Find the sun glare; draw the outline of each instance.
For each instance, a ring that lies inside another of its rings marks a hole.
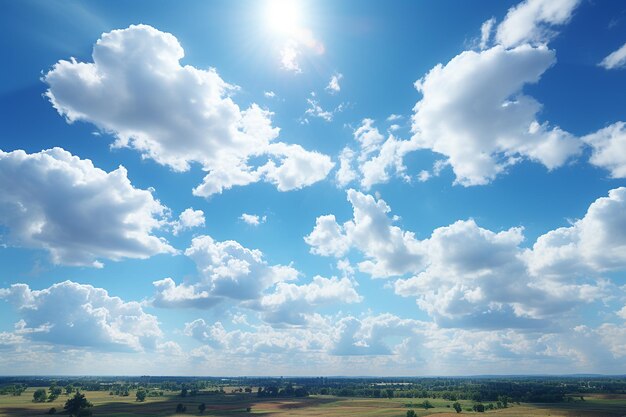
[[[284,35],[294,35],[299,30],[301,23],[301,15],[300,2],[297,0],[269,0],[266,5],[265,17],[266,23],[272,31]]]

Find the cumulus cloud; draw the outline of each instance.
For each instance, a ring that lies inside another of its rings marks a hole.
[[[604,58],[599,64],[601,66],[608,70],[613,69],[618,69],[626,67],[626,42],[624,45]]]
[[[626,178],[626,123],[620,121],[613,124],[594,133],[583,137],[583,141],[587,143],[592,149],[592,153],[589,162],[594,165],[605,169],[609,171],[612,178]]]
[[[607,197],[600,198],[591,204],[583,218],[574,222],[570,227],[558,228],[539,237],[533,246],[525,255],[531,272],[535,275],[544,276],[567,277],[573,275],[600,273],[608,271],[626,269],[626,188],[622,187],[610,191]]]
[[[319,217],[313,230],[305,239],[314,254],[342,258],[352,248],[358,250],[365,259],[357,264],[360,270],[374,277],[398,278],[391,284],[398,295],[416,298],[417,304],[441,325],[484,328],[533,328],[549,326],[555,318],[569,313],[578,305],[606,299],[616,286],[598,276],[601,272],[626,269],[626,239],[617,231],[626,229],[622,227],[626,189],[619,188],[593,203],[585,217],[569,228],[557,229],[538,238],[532,249],[523,248],[524,235],[521,226],[497,233],[480,227],[471,219],[435,229],[429,238],[423,240],[393,224],[394,218],[389,215],[391,209],[384,201],[353,190],[348,190],[348,198],[354,209],[353,219],[339,225],[332,214]]]
[[[205,225],[205,221],[204,212],[201,210],[195,210],[192,208],[186,208],[180,215],[178,220],[173,223],[173,232],[175,236],[182,231],[197,227],[202,227]]]
[[[525,43],[540,44],[548,42],[556,33],[551,27],[566,24],[571,18],[574,11],[580,3],[580,0],[526,0],[508,10],[502,23],[498,26],[496,36],[497,41],[502,45],[508,48],[517,46]]]
[[[481,25],[481,37],[479,45],[480,49],[486,49],[490,39],[493,28],[496,22],[496,19],[492,17],[486,21]]]
[[[174,36],[145,25],[133,25],[125,29],[104,33],[93,47],[93,62],[60,61],[43,77],[49,88],[46,94],[56,110],[70,122],[83,121],[92,123],[102,130],[115,136],[114,147],[130,147],[140,152],[143,158],[149,158],[176,171],[188,171],[192,164],[198,164],[208,173],[202,184],[194,189],[194,195],[207,197],[235,186],[241,186],[262,180],[275,182],[273,178],[264,176],[272,167],[294,159],[299,161],[324,160],[314,178],[300,178],[297,182],[300,188],[325,178],[333,165],[329,157],[305,150],[298,146],[274,142],[280,131],[271,124],[271,113],[254,104],[243,110],[230,97],[239,88],[224,81],[213,68],[206,70],[179,64],[185,53]],[[251,165],[251,159],[264,161],[265,165]]]
[[[401,140],[390,134],[386,139],[375,125],[373,119],[366,118],[362,120],[361,125],[353,131],[354,138],[358,145],[358,151],[354,151],[349,147],[344,148],[339,156],[340,167],[336,174],[336,181],[339,186],[346,186],[351,182],[358,179],[362,188],[367,190],[376,184],[388,182],[393,175],[400,177],[407,181],[411,179],[405,172],[406,168],[403,163],[403,159],[406,154],[418,148],[413,141]]]
[[[327,278],[316,276],[311,283],[301,285],[282,282],[277,284],[275,289],[272,293],[265,295],[260,299],[258,307],[263,313],[263,320],[270,323],[304,324],[306,320],[306,314],[321,306],[332,304],[348,304],[361,302],[363,298],[357,293],[355,281],[346,277],[340,278],[335,277]]]
[[[209,236],[198,236],[192,240],[191,246],[185,251],[185,255],[189,257],[194,261],[201,276],[200,280],[195,283],[184,283],[177,285],[170,277],[153,283],[156,289],[154,305],[161,307],[185,307],[208,308],[226,299],[242,301],[258,299],[263,291],[279,282],[297,279],[299,272],[290,266],[278,265],[268,265],[260,251],[246,248],[237,242],[232,240],[221,242],[216,241]]]
[[[580,141],[558,127],[551,127],[546,123],[539,123],[535,117],[542,107],[536,100],[522,93],[523,85],[537,82],[542,73],[555,63],[554,52],[543,46],[522,45],[510,50],[498,45],[482,52],[465,51],[445,65],[437,65],[415,84],[424,97],[415,105],[412,128],[414,135],[412,139],[417,148],[429,149],[446,156],[456,176],[456,182],[465,186],[485,184],[492,180],[509,166],[527,158],[541,163],[550,170],[562,165],[570,158],[580,153]]]
[[[295,352],[299,353],[320,350],[327,342],[324,334],[313,332],[309,329],[277,329],[266,325],[258,326],[252,331],[244,331],[237,329],[228,331],[221,322],[210,324],[201,318],[185,324],[184,333],[205,344],[214,350],[246,355],[264,353],[270,354]]]
[[[26,284],[14,284],[10,288],[0,289],[0,298],[9,301],[17,310],[20,320],[16,325],[16,334],[28,340],[66,346],[89,347],[103,350],[136,351],[153,350],[162,336],[156,317],[144,312],[139,302],[126,302],[119,298],[110,296],[106,290],[69,281],[64,281],[42,290],[33,290]]]
[[[200,236],[193,239],[191,245],[184,253],[196,263],[200,276],[198,280],[177,284],[170,278],[154,281],[155,293],[153,304],[158,307],[175,308],[211,308],[222,302],[229,302],[240,307],[260,312],[264,321],[270,323],[302,324],[305,315],[312,312],[314,308],[337,303],[356,303],[362,300],[356,289],[357,284],[351,278],[326,278],[319,276],[314,277],[311,282],[303,284],[287,282],[298,280],[300,273],[291,266],[279,265],[270,265],[265,261],[261,251],[249,249],[234,241],[217,242],[209,236]]]
[[[253,215],[251,214],[243,213],[239,218],[247,224],[253,226],[257,226],[261,224],[266,222],[267,218],[266,216]]]
[[[328,84],[325,89],[330,93],[333,94],[339,93],[341,89],[339,81],[344,77],[341,73],[337,73],[332,75],[330,80]]]
[[[47,250],[55,264],[94,266],[101,267],[100,259],[146,258],[161,253],[173,253],[177,252],[165,240],[151,234],[167,223],[165,217],[167,210],[149,191],[133,187],[128,178],[126,169],[122,167],[108,173],[94,166],[90,160],[83,160],[60,148],[56,148],[31,154],[20,150],[0,153],[0,223],[8,229],[8,243],[17,246]]]
[[[327,256],[343,257],[352,246],[364,254],[366,260],[358,264],[360,271],[368,273],[374,277],[387,277],[401,275],[412,271],[419,270],[423,263],[424,251],[420,243],[411,232],[402,231],[398,226],[393,225],[393,220],[388,217],[391,208],[382,200],[377,200],[372,196],[350,189],[347,193],[348,201],[353,205],[353,219],[340,225],[336,222],[334,214],[318,217],[313,232],[304,238],[306,243],[310,245],[312,253]]]
[[[303,72],[299,64],[297,59],[301,52],[300,51],[295,42],[288,42],[282,49],[280,53],[281,57],[281,64],[283,69],[290,71],[297,74]]]
[[[350,316],[343,318],[336,323],[335,340],[330,353],[337,356],[384,355],[399,355],[398,350],[409,341],[418,337],[421,330],[425,327],[426,323],[417,320],[400,318],[392,314],[386,313],[378,315],[371,315],[360,319]],[[396,345],[390,345],[390,341],[399,338],[402,342]],[[415,355],[415,350],[410,355]]]

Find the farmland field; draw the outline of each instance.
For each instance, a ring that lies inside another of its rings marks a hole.
[[[234,417],[255,415],[274,416],[356,416],[405,417],[408,409],[413,409],[418,416],[437,414],[441,417],[457,416],[451,406],[453,402],[441,399],[427,399],[434,407],[427,410],[419,406],[425,399],[414,398],[410,399],[398,398],[389,399],[351,398],[318,395],[305,398],[276,398],[268,399],[258,398],[253,394],[202,394],[192,397],[181,397],[174,392],[166,393],[161,397],[149,397],[142,403],[135,401],[134,391],[127,397],[113,396],[104,391],[83,391],[87,398],[93,405],[92,411],[94,416],[132,417],[137,416],[199,416],[198,404],[205,403],[206,411],[201,415],[210,416],[229,416]],[[553,404],[515,404],[508,408],[478,413],[469,410],[472,406],[472,401],[460,401],[464,411],[460,414],[495,415],[503,417],[532,416],[564,416],[601,417],[626,416],[626,395],[592,395],[582,400]],[[67,396],[63,395],[53,402],[39,403],[32,403],[33,393],[36,388],[31,387],[20,396],[0,395],[0,417],[45,415],[52,406],[61,414]],[[181,402],[187,409],[185,413],[175,413],[176,407]]]

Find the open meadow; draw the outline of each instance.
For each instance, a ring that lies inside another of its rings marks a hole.
[[[161,397],[147,397],[144,403],[136,401],[134,391],[127,397],[112,395],[104,391],[84,391],[86,398],[94,405],[91,409],[94,416],[129,417],[140,416],[227,416],[234,417],[255,415],[274,416],[338,416],[405,417],[408,410],[414,410],[417,416],[424,416],[436,414],[442,417],[457,416],[452,407],[453,402],[441,399],[367,398],[350,398],[320,395],[303,398],[259,398],[254,394],[237,393],[231,394],[204,394],[183,398],[176,392],[167,392]],[[492,410],[481,413],[471,411],[472,402],[465,400],[459,401],[463,408],[461,414],[487,414],[505,417],[540,416],[621,417],[626,415],[626,395],[593,395],[582,400],[552,404],[514,404],[505,409]],[[20,396],[0,395],[0,417],[28,417],[46,415],[53,406],[63,416],[63,405],[69,396],[63,395],[53,402],[37,403],[32,402],[35,387],[30,387]],[[435,407],[426,410],[419,406],[426,399]],[[176,408],[179,403],[187,407],[184,413],[176,412]],[[206,404],[206,410],[201,414],[198,408],[201,403]]]

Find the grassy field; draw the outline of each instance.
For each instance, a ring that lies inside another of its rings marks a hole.
[[[259,415],[280,417],[285,416],[326,416],[331,417],[348,416],[405,417],[408,409],[407,403],[420,404],[424,399],[388,399],[342,398],[326,396],[320,396],[298,399],[260,399],[251,394],[204,395],[182,398],[174,393],[160,397],[147,398],[144,403],[135,402],[134,392],[128,397],[112,396],[103,391],[85,391],[86,398],[95,405],[92,409],[94,416],[128,417],[145,416],[193,416],[201,415],[198,411],[198,405],[204,401],[207,407],[204,416],[228,416],[233,417]],[[617,417],[626,416],[626,396],[605,396],[597,395],[577,402],[554,404],[529,404],[515,405],[510,408],[479,413],[465,411],[473,405],[470,401],[460,401],[464,409],[462,414],[487,415],[496,415],[500,417],[546,416]],[[53,406],[61,413],[67,397],[63,395],[57,400],[51,403],[32,403],[34,388],[30,388],[20,396],[0,396],[0,417],[11,416],[33,416],[44,415]],[[420,416],[436,414],[440,417],[458,416],[451,407],[452,401],[428,399],[435,407],[428,410],[416,407],[412,408]],[[183,403],[188,409],[185,413],[178,415],[175,411],[177,403]],[[247,407],[251,407],[251,413],[246,411]]]

